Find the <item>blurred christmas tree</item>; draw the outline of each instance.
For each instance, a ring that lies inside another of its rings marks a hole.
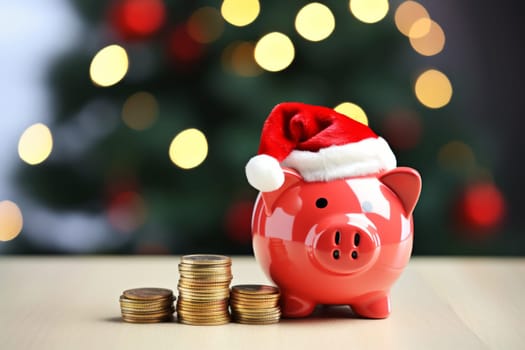
[[[497,231],[506,205],[488,170],[480,170],[480,164],[487,168],[490,159],[476,159],[477,149],[483,145],[476,135],[467,135],[451,98],[452,88],[446,75],[416,57],[431,57],[442,52],[445,38],[443,31],[422,6],[410,0],[397,8],[385,0],[328,1],[308,8],[303,1],[199,1],[125,0],[106,2],[72,0],[86,27],[78,45],[56,62],[49,75],[56,117],[50,126],[55,142],[51,156],[41,165],[19,169],[19,186],[41,205],[63,213],[72,212],[88,214],[104,223],[91,229],[105,232],[98,244],[85,246],[77,251],[136,253],[187,253],[194,252],[251,253],[250,226],[251,207],[256,194],[244,178],[244,163],[257,152],[261,124],[274,105],[283,101],[297,101],[335,107],[346,101],[358,104],[367,114],[348,103],[337,108],[368,123],[375,131],[389,141],[398,158],[398,164],[414,167],[423,174],[423,193],[415,214],[416,236],[414,253],[491,253],[487,241],[471,238]],[[76,249],[32,243],[22,234],[18,243],[38,252],[68,252]],[[25,230],[39,230],[30,224]],[[53,226],[39,229],[52,231]]]

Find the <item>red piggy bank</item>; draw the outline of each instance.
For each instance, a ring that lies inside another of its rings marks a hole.
[[[317,304],[349,304],[354,312],[363,317],[384,318],[390,314],[390,289],[410,259],[413,239],[413,227],[412,214],[421,190],[421,178],[414,169],[397,166],[396,159],[386,140],[377,135],[366,125],[326,107],[309,105],[297,102],[287,102],[277,105],[264,122],[258,154],[250,159],[246,166],[246,175],[249,183],[260,192],[255,205],[252,220],[253,246],[256,257],[266,274],[281,288],[282,312],[285,317],[300,317],[309,315]]]
[[[285,177],[283,185],[275,191],[259,193],[252,217],[253,245],[255,256],[265,272],[280,288],[282,313],[284,317],[302,317],[311,314],[317,304],[348,304],[356,314],[368,318],[386,318],[390,313],[390,289],[408,263],[411,254],[413,239],[413,226],[412,213],[421,191],[421,178],[415,170],[403,166],[377,174],[324,181],[306,182],[295,170],[283,168]]]

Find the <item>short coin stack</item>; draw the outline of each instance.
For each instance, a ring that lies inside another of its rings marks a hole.
[[[231,258],[225,256],[219,255],[196,254],[183,256],[179,265],[179,269],[180,277],[178,285],[179,297],[177,304],[177,314],[179,322],[192,325],[218,325],[228,323],[230,319],[228,308],[229,288],[232,278],[231,267]]]
[[[160,288],[138,288],[134,289],[125,290],[120,297],[120,302],[122,317],[124,321],[134,323],[153,323],[167,321],[171,321],[175,310],[173,304],[174,298],[172,290]]]
[[[231,295],[230,304],[232,311],[232,317],[235,322],[246,324],[270,324],[279,322],[281,314],[279,303],[280,292],[278,288],[272,286],[262,285],[238,285],[231,288]]]

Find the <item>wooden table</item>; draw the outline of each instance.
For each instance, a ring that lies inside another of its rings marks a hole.
[[[525,349],[525,259],[467,258],[413,258],[392,292],[393,312],[386,320],[371,320],[354,318],[348,308],[337,307],[321,308],[312,317],[296,320],[284,320],[274,325],[256,326],[231,323],[223,326],[190,326],[177,323],[143,324],[129,324],[121,321],[118,297],[124,289],[146,286],[166,287],[176,291],[179,257],[1,257],[0,262],[0,349],[18,349],[272,349],[440,349]],[[250,283],[269,283],[252,257],[234,257],[232,269],[234,274],[233,284]]]

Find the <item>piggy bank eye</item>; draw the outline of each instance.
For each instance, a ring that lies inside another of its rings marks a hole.
[[[365,201],[361,203],[361,205],[363,212],[372,212],[373,210],[373,206],[371,202],[369,201]]]
[[[328,202],[326,198],[321,197],[317,199],[315,203],[317,208],[325,208],[328,204]]]

